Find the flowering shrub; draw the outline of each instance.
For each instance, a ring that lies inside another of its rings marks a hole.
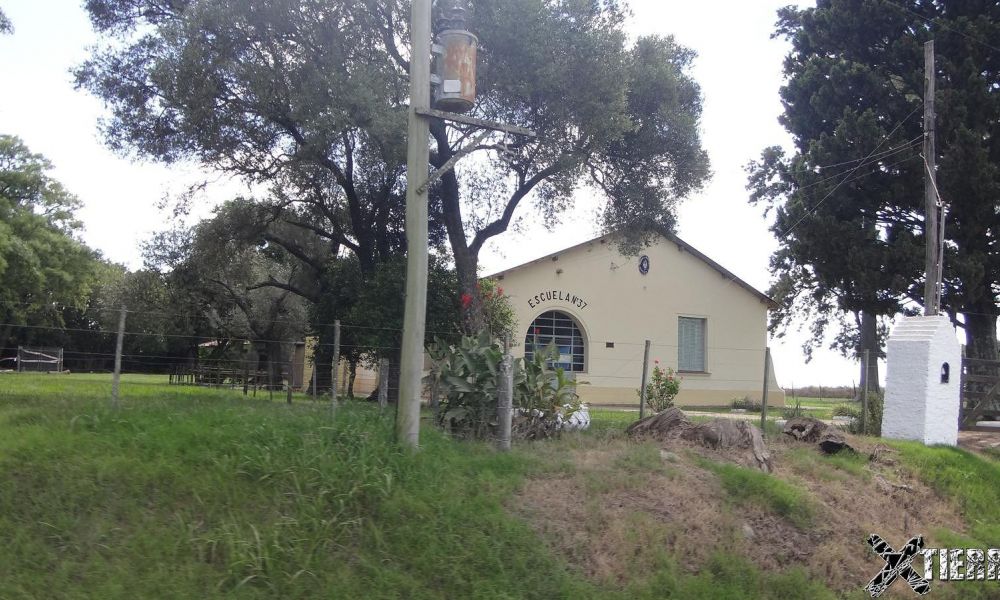
[[[517,328],[516,316],[509,297],[504,294],[504,290],[497,280],[491,279],[483,279],[477,282],[474,296],[467,292],[463,292],[459,297],[461,310],[464,314],[471,309],[474,301],[478,298],[482,313],[484,330],[496,339],[502,339],[507,334],[512,335]]]
[[[464,336],[456,346],[437,340],[427,348],[433,365],[424,383],[435,387],[439,397],[438,423],[453,433],[468,437],[483,439],[492,435],[496,429],[499,376],[499,366],[503,353],[501,347],[484,332],[477,337]],[[558,350],[552,345],[535,354],[533,360],[516,359],[512,364],[514,385],[513,406],[516,411],[512,434],[516,437],[532,439],[554,434],[561,428],[563,422],[581,408],[575,382],[561,370],[549,368],[548,363],[558,357]]]
[[[508,296],[506,296],[500,282],[493,279],[482,279],[477,286],[481,299],[486,330],[499,340],[506,334],[512,335],[517,328],[516,318],[513,307]]]
[[[651,381],[646,384],[646,404],[655,412],[660,412],[673,406],[673,402],[680,389],[680,379],[671,368],[662,369],[659,365],[658,359],[654,366]]]

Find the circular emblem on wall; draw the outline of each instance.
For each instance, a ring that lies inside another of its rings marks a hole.
[[[640,273],[644,275],[648,274],[650,267],[650,261],[648,256],[642,255],[639,261],[639,269]]]

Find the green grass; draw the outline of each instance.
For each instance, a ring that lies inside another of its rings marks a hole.
[[[720,463],[704,459],[698,459],[699,465],[714,472],[719,478],[729,498],[737,504],[756,504],[785,517],[799,528],[807,528],[813,524],[815,513],[814,506],[808,495],[791,484],[774,476],[755,469],[751,469],[728,463]]]
[[[871,472],[865,468],[869,461],[867,456],[856,452],[844,451],[830,455],[818,452],[811,448],[797,448],[784,454],[784,459],[797,473],[822,480],[830,481],[837,480],[844,481],[854,477],[867,480],[871,478]]]
[[[125,376],[121,411],[109,408],[109,375],[0,375],[0,598],[309,598],[313,597],[354,598],[826,598],[834,595],[803,571],[761,572],[731,547],[716,548],[714,557],[694,574],[680,567],[678,548],[669,548],[651,523],[636,519],[636,542],[645,544],[643,559],[624,582],[595,583],[575,571],[525,522],[512,516],[509,507],[526,476],[559,476],[569,451],[620,443],[623,430],[638,414],[618,411],[594,411],[591,431],[553,441],[521,444],[510,454],[497,454],[489,444],[452,441],[425,423],[418,454],[399,450],[392,440],[392,414],[362,403],[347,402],[332,420],[326,405],[297,394],[291,407],[280,393],[245,399],[238,390],[167,386],[161,376]],[[790,484],[754,471],[712,464],[728,493],[737,502],[757,502],[799,524],[812,516],[809,500]],[[607,467],[622,477],[611,485],[637,486],[650,474],[672,476],[654,444],[634,444]],[[942,475],[945,488],[975,495],[969,511],[985,510],[979,537],[990,534],[986,519],[995,519],[997,502],[977,482],[957,483]],[[981,477],[997,481],[996,473],[979,464]],[[926,460],[949,456],[936,448]]]
[[[902,461],[922,479],[944,495],[953,499],[958,503],[970,528],[970,535],[980,542],[980,547],[989,548],[1000,547],[1000,471],[1000,462],[959,449],[947,447],[927,447],[917,443],[891,442],[899,450]]]
[[[586,584],[578,584],[524,523],[509,518],[502,504],[532,467],[530,456],[497,454],[484,445],[454,443],[429,429],[422,439],[423,451],[412,456],[391,443],[391,417],[365,406],[345,406],[332,423],[325,408],[248,400],[227,390],[151,387],[130,377],[124,389],[125,408],[115,413],[107,407],[107,382],[96,378],[53,379],[42,376],[18,376],[0,381],[0,536],[0,597],[179,598],[226,596],[282,598],[314,597],[319,589],[328,597],[562,597],[593,593]]]

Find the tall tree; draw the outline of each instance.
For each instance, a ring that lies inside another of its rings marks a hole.
[[[0,10],[0,34],[8,34],[13,32],[13,26],[10,20],[5,14],[1,8]]]
[[[31,152],[21,139],[0,134],[0,348],[27,342],[37,335],[23,326],[63,327],[63,306],[84,306],[89,290],[90,279],[97,265],[96,254],[76,238],[80,225],[73,215],[80,202],[48,173],[53,166],[44,157]]]
[[[113,112],[105,130],[111,146],[170,162],[187,157],[259,184],[273,184],[274,215],[289,226],[311,231],[327,241],[334,257],[341,248],[355,255],[363,272],[370,275],[381,260],[402,251],[408,54],[407,3],[397,0],[276,0],[266,3],[228,1],[88,0],[88,12],[106,41],[77,72],[77,82],[105,100]],[[625,14],[616,1],[476,0],[472,27],[480,38],[479,102],[474,115],[532,128],[540,134],[538,142],[495,135],[482,141],[459,173],[450,173],[431,191],[432,232],[447,233],[463,292],[474,299],[465,307],[468,327],[482,326],[481,302],[475,288],[479,253],[486,241],[507,229],[521,203],[532,199],[547,219],[570,207],[573,189],[587,182],[607,197],[603,226],[627,231],[633,241],[657,227],[673,226],[673,204],[700,186],[709,172],[698,134],[701,100],[699,88],[686,72],[694,55],[668,38],[644,38],[628,47],[622,25]],[[444,164],[470,136],[467,128],[435,122],[430,169]],[[295,253],[295,244],[276,234],[271,241]]]
[[[1000,257],[993,241],[997,233],[1000,175],[1000,53],[989,42],[1000,37],[1000,4],[986,1],[918,0],[820,0],[813,9],[782,8],[776,34],[790,39],[793,49],[785,61],[786,84],[781,91],[784,108],[781,122],[794,138],[793,155],[771,147],[750,168],[751,200],[776,209],[773,229],[781,245],[772,259],[773,292],[788,308],[776,313],[771,327],[781,328],[798,315],[814,315],[814,342],[822,338],[827,322],[847,324],[836,335],[841,347],[879,352],[877,320],[923,303],[923,161],[919,153],[923,133],[919,116],[923,91],[923,43],[933,37],[937,50],[938,186],[948,207],[944,308],[966,332],[969,356],[997,359],[995,292],[1000,281]]]

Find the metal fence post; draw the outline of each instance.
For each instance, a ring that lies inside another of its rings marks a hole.
[[[651,341],[646,339],[645,341],[643,364],[641,381],[640,396],[640,420],[644,418],[645,414],[645,410],[647,390],[649,360]]]

